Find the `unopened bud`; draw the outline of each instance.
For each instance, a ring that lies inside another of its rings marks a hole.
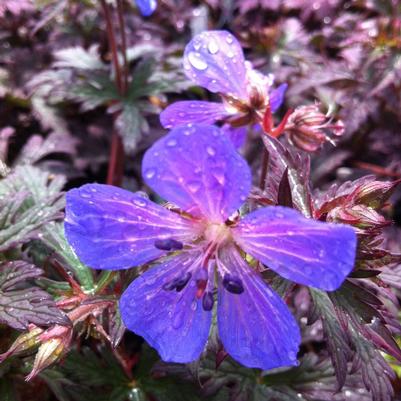
[[[327,221],[338,222],[351,225],[362,230],[375,229],[385,227],[391,223],[373,209],[370,207],[363,205],[355,205],[350,207],[337,207],[333,209],[328,213],[327,217]]]
[[[340,120],[333,124],[330,117],[321,112],[318,104],[312,104],[314,105],[302,106],[295,109],[288,119],[284,130],[288,133],[290,142],[295,146],[307,152],[313,152],[317,150],[326,142],[330,142],[334,144],[332,137],[335,136],[341,136],[344,132],[344,128],[343,124]]]
[[[40,346],[36,355],[31,373],[26,377],[26,381],[29,381],[46,368],[61,358],[67,350],[72,338],[72,327],[56,325],[40,335],[39,337],[42,344]]]
[[[45,331],[39,327],[33,326],[29,332],[21,334],[17,338],[11,346],[8,351],[0,355],[0,362],[4,361],[8,357],[17,355],[21,355],[38,347],[41,342],[39,336]]]
[[[359,204],[363,204],[372,208],[377,209],[381,207],[390,197],[401,180],[398,180],[393,182],[385,181],[371,181],[361,185],[356,190],[353,195],[353,199],[355,203]]]

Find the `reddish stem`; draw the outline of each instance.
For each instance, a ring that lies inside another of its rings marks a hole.
[[[369,163],[364,162],[360,162],[356,161],[358,162],[354,162],[354,166],[363,169],[370,171],[377,175],[389,177],[399,179],[401,178],[401,174],[389,170],[380,166]]]
[[[124,66],[123,67],[123,93],[126,93],[128,89],[128,78],[129,72],[127,56],[127,42],[125,28],[125,24],[123,14],[123,5],[122,0],[117,0],[117,10],[119,23],[119,27],[121,39],[121,54],[122,52]]]
[[[110,155],[107,177],[107,184],[120,186],[122,182],[124,166],[124,150],[121,138],[115,127],[112,132]],[[105,0],[101,0],[101,4],[103,9],[106,21],[106,27],[109,45],[112,55],[112,60],[115,73],[115,77],[116,85],[120,94],[124,95],[126,86],[125,82],[127,78],[126,73],[123,77],[118,58],[117,46],[110,8]],[[124,29],[124,22],[120,27],[121,34],[124,38],[122,52],[126,58],[126,43]],[[118,115],[114,114],[114,122],[117,116]],[[123,19],[121,14],[120,24]]]

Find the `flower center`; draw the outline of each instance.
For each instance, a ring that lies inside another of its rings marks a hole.
[[[210,243],[217,245],[223,244],[231,238],[231,233],[230,229],[226,224],[222,223],[209,223],[206,227],[205,231],[204,232],[204,236],[207,242]]]

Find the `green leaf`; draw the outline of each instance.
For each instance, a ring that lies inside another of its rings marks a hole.
[[[64,184],[64,179],[60,176],[54,176],[31,166],[18,166],[15,171],[0,182],[0,251],[4,251],[25,242],[37,236],[37,229],[46,223],[61,217],[60,211],[64,208],[64,201],[60,194],[61,189]],[[8,200],[13,198],[14,202]]]
[[[145,118],[141,114],[138,108],[134,104],[130,103],[124,103],[122,111],[117,118],[115,122],[116,128],[121,136],[125,148],[127,152],[131,152],[135,149],[137,144],[141,138],[141,132],[148,130],[148,126]]]
[[[73,272],[78,281],[86,292],[93,292],[95,288],[92,269],[83,264],[78,258],[66,240],[64,233],[64,227],[62,223],[51,222],[53,223],[48,224],[42,228],[42,241],[60,257],[64,263],[63,264],[68,269]]]

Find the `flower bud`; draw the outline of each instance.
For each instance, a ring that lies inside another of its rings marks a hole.
[[[363,205],[355,205],[348,207],[341,206],[333,209],[328,213],[327,217],[327,221],[336,222],[347,224],[351,225],[362,230],[371,230],[381,228],[390,224],[391,223],[373,209],[370,207]]]
[[[29,331],[18,336],[17,338],[11,346],[8,351],[0,355],[0,362],[4,361],[7,358],[11,356],[24,354],[26,352],[34,349],[39,345],[41,341],[39,336],[43,333],[44,330],[36,326],[32,325]]]
[[[355,203],[359,204],[363,204],[367,206],[371,207],[375,209],[380,208],[390,197],[401,180],[397,180],[392,182],[386,181],[378,181],[374,180],[361,185],[356,190],[353,195],[353,199]]]
[[[336,124],[332,124],[330,119],[327,115],[322,113],[319,108],[319,104],[312,104],[314,105],[302,106],[295,109],[288,119],[284,130],[288,133],[290,142],[295,146],[307,152],[314,152],[320,148],[325,142],[330,142],[333,144],[332,136],[341,136],[344,132],[344,128],[343,123],[339,120]]]
[[[72,335],[72,328],[68,326],[55,325],[39,336],[41,344],[36,355],[33,367],[31,373],[26,377],[26,381],[30,380],[43,370],[61,358],[67,349],[71,341]]]

